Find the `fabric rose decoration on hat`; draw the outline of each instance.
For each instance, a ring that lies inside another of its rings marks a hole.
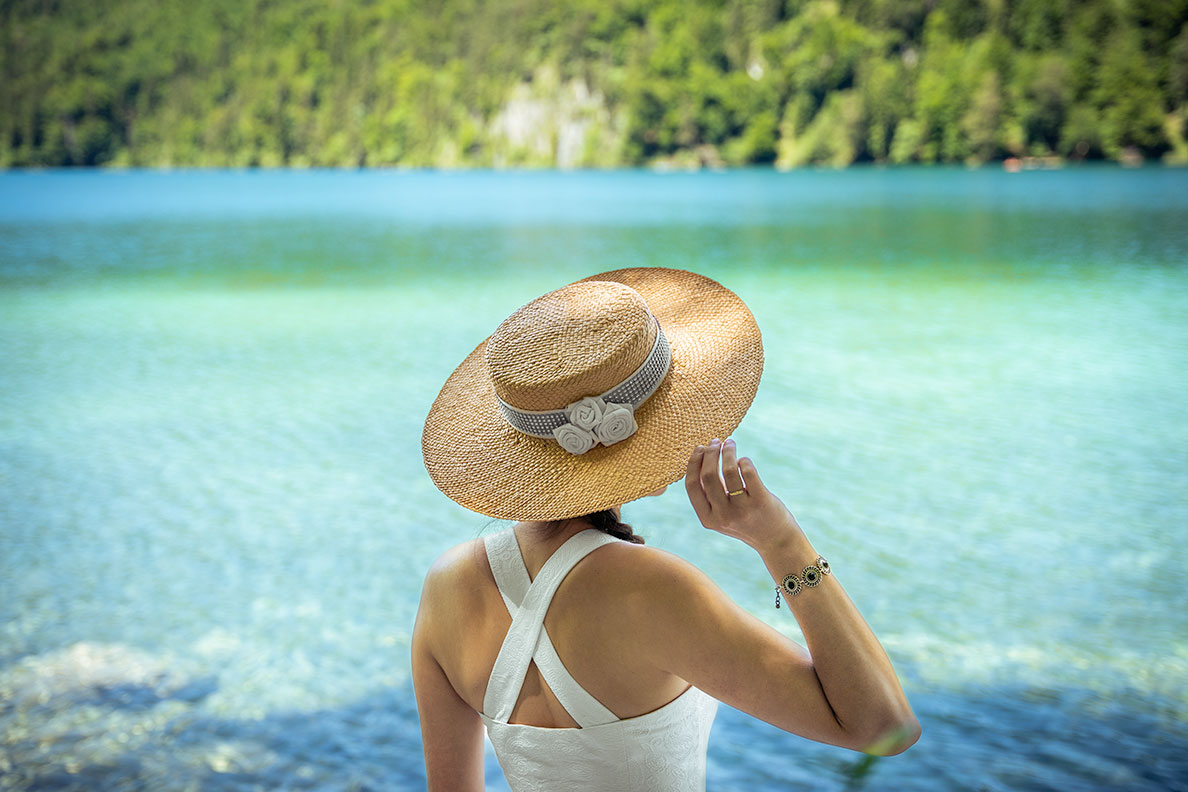
[[[601,397],[586,397],[564,408],[569,422],[554,429],[552,433],[557,442],[569,453],[577,455],[583,454],[598,443],[608,446],[625,439],[635,433],[638,427],[634,418],[633,407],[629,404],[606,403]]]
[[[603,414],[601,420],[594,429],[600,442],[607,446],[625,439],[635,433],[638,428],[630,405],[611,404]]]
[[[600,397],[586,397],[570,405],[565,411],[570,423],[577,427],[587,430],[592,430],[600,423],[607,405]]]
[[[597,443],[597,437],[590,431],[568,423],[553,430],[553,435],[562,448],[572,454],[579,455],[585,453]]]

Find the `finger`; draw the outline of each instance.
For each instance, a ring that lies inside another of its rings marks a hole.
[[[692,453],[690,457],[685,478],[685,486],[690,501],[700,521],[705,525],[709,518],[710,506],[700,482],[700,472],[704,447],[698,446]]]
[[[738,461],[738,467],[745,482],[745,485],[749,494],[756,494],[768,491],[761,480],[754,464],[750,458],[744,457]]]
[[[736,445],[734,439],[727,439],[722,448],[722,474],[727,494],[744,490],[744,483],[743,478],[739,471],[736,450]]]
[[[721,443],[715,439],[704,452],[700,471],[700,483],[712,510],[724,508],[727,502],[724,486],[719,471],[719,467],[721,455]]]

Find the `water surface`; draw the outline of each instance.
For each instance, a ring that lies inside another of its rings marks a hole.
[[[1188,531],[1188,171],[1091,169],[1019,174],[951,169],[773,173],[43,172],[0,175],[0,788],[423,789],[424,781],[407,648],[421,580],[433,558],[450,545],[501,526],[453,505],[433,488],[420,463],[419,426],[450,370],[512,310],[539,294],[595,272],[627,266],[687,267],[720,280],[748,301],[764,333],[768,369],[737,440],[798,516],[887,647],[924,725],[924,739],[904,756],[878,761],[797,739],[724,707],[710,739],[709,789],[747,790],[799,783],[826,789],[1184,789],[1188,771],[1188,614],[1183,607]],[[690,558],[751,612],[796,636],[757,557],[744,546],[700,529],[679,488],[625,510],[649,542]],[[489,785],[504,788],[492,758]]]

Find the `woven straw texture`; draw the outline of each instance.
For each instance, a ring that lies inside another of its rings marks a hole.
[[[483,515],[510,520],[555,520],[578,516],[634,500],[682,478],[693,447],[733,433],[755,396],[764,365],[761,334],[749,310],[735,294],[709,278],[685,271],[660,268],[633,268],[596,275],[532,302],[512,315],[451,374],[431,408],[421,439],[425,465],[435,484],[452,500]],[[510,405],[532,410],[560,409],[581,397],[601,393],[630,374],[644,360],[655,338],[648,311],[657,318],[672,348],[672,367],[659,389],[635,412],[639,431],[623,441],[573,456],[553,441],[524,435],[507,424],[500,413],[493,375],[499,380],[499,392]]]
[[[636,290],[616,282],[582,281],[547,294],[521,308],[499,326],[486,343],[486,365],[497,395],[514,408],[534,411],[559,409],[586,396],[604,393],[625,380],[644,362],[654,343],[657,329],[644,299]]]

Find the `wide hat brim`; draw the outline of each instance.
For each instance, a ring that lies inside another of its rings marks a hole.
[[[672,349],[672,366],[658,390],[634,412],[639,429],[633,435],[608,447],[599,445],[580,455],[569,454],[557,442],[520,433],[503,419],[486,363],[486,340],[476,348],[450,376],[430,409],[421,442],[425,465],[436,486],[452,500],[481,514],[507,520],[541,521],[565,519],[617,506],[647,495],[684,477],[689,455],[697,445],[729,436],[741,421],[756,394],[763,368],[762,337],[753,316],[739,297],[712,279],[691,272],[664,268],[630,268],[595,275],[583,280],[619,282],[637,290],[659,322]]]

